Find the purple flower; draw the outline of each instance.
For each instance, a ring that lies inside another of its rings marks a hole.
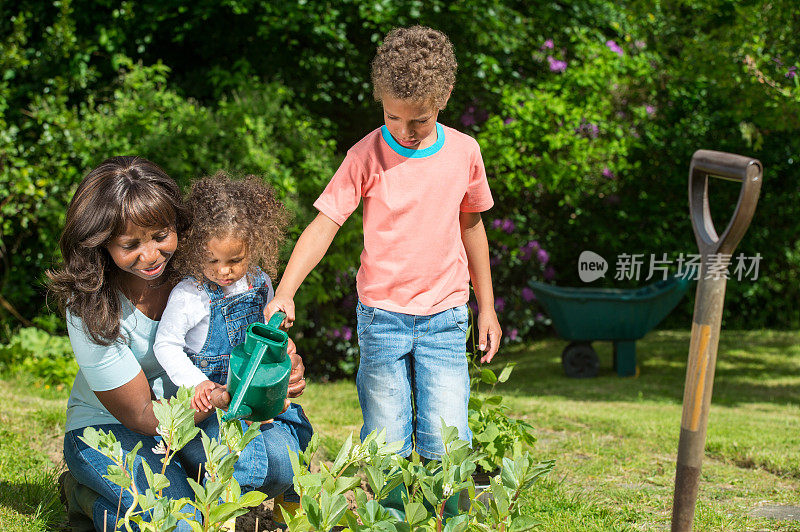
[[[538,321],[543,321],[544,319],[544,315],[540,313],[537,313],[535,316],[535,320]]]
[[[635,47],[639,49],[644,49],[646,45],[646,42],[642,40],[636,40],[634,43]]]
[[[612,40],[607,40],[605,44],[612,52],[616,53],[621,56],[624,55],[624,52],[616,42]]]
[[[548,281],[554,280],[556,273],[552,266],[548,266],[543,273],[543,278]]]
[[[463,126],[467,127],[472,126],[476,124],[476,121],[474,115],[470,113],[465,113],[461,116],[460,120]]]
[[[583,135],[590,138],[597,138],[599,135],[599,127],[595,124],[590,122],[586,122],[586,120],[582,118],[581,124],[575,129],[575,133]]]
[[[501,312],[504,310],[505,306],[505,302],[504,298],[500,297],[499,297],[495,299],[495,309],[497,312]]]
[[[649,104],[645,106],[645,110],[648,115],[652,116],[655,112],[655,107]]]
[[[602,172],[603,177],[607,178],[608,179],[613,179],[614,177],[614,173],[607,167],[605,167]]]
[[[333,337],[333,338],[337,338],[341,337],[341,331],[338,329],[334,329],[331,331],[329,331],[329,335]]]
[[[473,300],[469,300],[468,302],[468,306],[469,306],[473,313],[477,313],[478,309],[477,307],[477,303]]]
[[[538,250],[540,246],[537,240],[532,240],[527,243],[526,246],[533,250]]]
[[[504,125],[508,125],[513,122],[515,121],[515,119],[510,117],[508,117],[503,120]]]
[[[529,249],[523,246],[519,250],[519,254],[520,260],[524,261],[528,261],[531,258],[532,254],[532,250]]]
[[[502,226],[504,221],[500,219],[495,218],[492,222],[492,228],[494,229],[498,229]]]
[[[797,74],[797,67],[795,66],[790,66],[785,75],[785,77],[789,78],[790,79],[794,79]]]
[[[539,249],[537,252],[537,258],[543,266],[544,265],[549,261],[549,254],[543,249]]]
[[[561,61],[554,58],[552,56],[548,56],[547,58],[549,65],[550,71],[555,72],[563,72],[567,69],[567,64],[565,61]]]
[[[551,50],[554,49],[554,41],[551,39],[547,39],[543,44],[541,48],[542,50],[549,49]]]
[[[350,327],[344,326],[341,330],[341,337],[346,341],[350,341],[352,337],[352,330]]]
[[[494,267],[495,266],[499,265],[502,261],[503,260],[499,257],[493,257],[491,258],[490,259],[490,266]]]
[[[513,341],[517,340],[518,336],[518,330],[515,328],[513,328],[509,331],[507,331],[507,336],[509,340]]]
[[[515,224],[511,220],[507,218],[503,220],[503,224],[502,227],[505,232],[509,234],[513,232],[515,228]]]
[[[532,301],[536,299],[535,294],[532,289],[528,287],[524,287],[521,292],[522,297],[524,301],[528,302]]]

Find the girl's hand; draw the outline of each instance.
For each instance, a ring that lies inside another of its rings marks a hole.
[[[306,381],[304,377],[304,365],[301,357],[296,351],[296,347],[293,341],[289,338],[288,343],[287,352],[291,360],[292,365],[289,380],[287,404],[288,409],[288,398],[295,398],[300,396],[304,391],[306,385]]]
[[[281,311],[285,313],[286,317],[282,323],[282,326],[286,329],[291,327],[295,319],[295,307],[293,299],[280,296],[276,293],[275,297],[267,304],[264,310],[264,320],[266,324],[272,315],[277,311]]]
[[[480,360],[481,364],[490,362],[499,349],[502,332],[496,313],[493,309],[479,310],[478,319],[479,342],[479,349],[485,353]]]
[[[209,380],[206,380],[195,386],[195,394],[191,401],[192,408],[199,412],[208,412],[215,407],[212,401],[212,391],[223,386]]]

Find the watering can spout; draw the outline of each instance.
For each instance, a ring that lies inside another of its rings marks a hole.
[[[291,369],[291,362],[287,354],[288,336],[279,327],[286,315],[281,312],[276,312],[267,324],[255,322],[248,327],[244,342],[236,346],[231,354],[228,381],[228,390],[232,397],[228,411],[222,416],[222,421],[230,421],[236,419],[247,419],[253,421],[263,421],[273,418],[282,411],[288,388],[288,380]]]
[[[242,404],[237,408],[230,408],[222,417],[222,421],[226,422],[231,421],[237,419],[244,419],[252,415],[252,409],[246,405]]]

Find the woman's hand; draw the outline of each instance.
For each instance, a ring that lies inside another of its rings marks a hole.
[[[216,408],[227,410],[230,404],[231,400],[231,396],[224,385],[211,390],[211,395],[210,400],[212,405]]]
[[[304,365],[301,357],[296,351],[296,347],[293,341],[289,338],[288,343],[287,351],[292,363],[288,389],[288,398],[295,398],[301,396],[303,393],[306,385],[306,381],[304,377]]]

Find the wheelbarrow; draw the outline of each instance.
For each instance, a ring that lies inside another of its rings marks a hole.
[[[683,277],[671,277],[646,286],[634,289],[616,289],[569,287],[562,287],[531,281],[529,285],[547,312],[558,335],[571,342],[562,351],[562,365],[567,376],[575,378],[596,377],[599,369],[599,358],[591,345],[591,341],[612,341],[614,347],[613,364],[618,376],[635,376],[637,371],[635,342],[661,322],[674,308],[688,289],[690,279]]]

